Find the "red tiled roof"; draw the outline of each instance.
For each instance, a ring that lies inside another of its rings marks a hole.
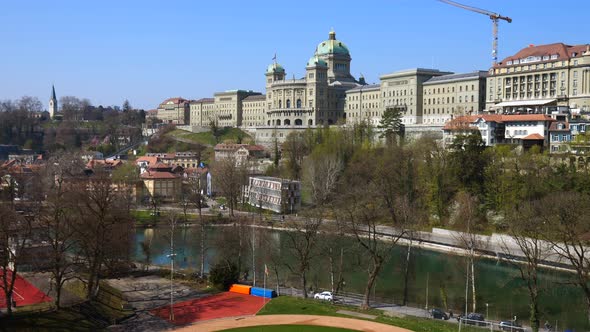
[[[537,133],[533,133],[535,134],[531,134],[523,138],[523,140],[544,140],[544,137]]]
[[[193,101],[190,102],[197,103],[213,103],[215,101],[214,98],[203,98]]]
[[[502,121],[505,122],[531,121],[555,121],[554,119],[549,116],[542,114],[521,114],[519,115],[502,115]]]
[[[178,178],[178,175],[168,172],[151,171],[147,171],[141,174],[141,179],[173,179]]]
[[[446,123],[443,129],[446,130],[467,130],[467,129],[471,130],[478,129],[471,125],[481,118],[487,122],[502,122],[502,115],[494,114],[486,114],[484,115],[479,115],[461,116],[451,120]]]
[[[189,101],[181,97],[172,97],[174,98],[169,98],[163,101],[161,104],[168,104],[166,103],[173,102],[175,104],[179,104],[188,102]]]
[[[143,156],[138,158],[137,157],[136,163],[142,162],[146,162],[150,165],[154,165],[158,163],[159,159],[158,157],[152,156]]]
[[[573,54],[576,53],[576,57],[582,56],[582,53],[588,50],[588,45],[586,44],[572,46],[561,43],[555,43],[551,44],[534,46],[532,45],[522,49],[517,53],[504,59],[495,66],[500,67],[513,66],[505,64],[509,61],[524,59],[530,56],[541,57],[545,56],[558,55],[558,59],[551,59],[543,61],[538,61],[533,63],[551,62],[556,61],[568,60],[573,57]],[[516,65],[522,65],[521,63]]]
[[[250,151],[263,151],[265,150],[263,146],[259,145],[245,145],[246,149]]]

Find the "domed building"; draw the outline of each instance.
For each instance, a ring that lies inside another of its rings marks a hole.
[[[305,77],[288,79],[285,69],[276,61],[268,66],[265,74],[266,78],[266,126],[274,127],[313,126],[331,125],[345,119],[344,106],[346,96],[345,91],[360,85],[350,73],[350,67],[351,57],[348,48],[343,42],[336,39],[336,33],[331,30],[328,39],[318,44],[313,55],[306,64],[306,72]]]

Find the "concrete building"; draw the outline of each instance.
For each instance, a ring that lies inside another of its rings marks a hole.
[[[236,162],[236,165],[242,165],[249,160],[260,159],[265,157],[265,148],[259,145],[239,144],[232,144],[220,143],[215,146],[214,149],[215,156],[214,157],[216,161],[230,158],[234,158]]]
[[[590,112],[590,44],[572,46],[560,43],[535,46],[531,45],[508,57],[490,69],[487,81],[487,94],[486,109],[491,112],[502,113],[550,113],[562,108],[570,108],[575,111]]]
[[[479,114],[485,110],[485,93],[487,71],[477,71],[472,73],[454,74],[433,77],[423,84],[423,97],[421,102],[423,110],[423,118],[422,122],[425,124],[444,124],[455,117],[466,115]]]
[[[209,127],[211,120],[215,120],[215,98],[203,98],[202,99],[194,100],[190,102],[189,106],[190,122],[189,120],[191,126],[204,127]]]
[[[157,197],[166,202],[175,202],[179,197],[181,190],[182,179],[179,175],[172,172],[172,167],[164,164],[149,165],[148,170],[140,174],[140,177],[143,183],[145,190],[145,196],[150,197]]]
[[[165,123],[170,124],[184,125],[189,123],[189,100],[180,97],[176,98],[171,98],[167,99],[160,104],[158,108],[156,117],[161,120]]]
[[[385,109],[383,106],[383,101],[381,97],[380,84],[374,84],[370,85],[362,85],[346,91],[346,124],[357,124],[363,122],[368,123],[374,126],[378,125]]]
[[[298,211],[301,205],[301,196],[300,192],[301,188],[300,182],[278,178],[260,176],[262,177],[250,177],[248,186],[247,186],[245,199],[250,205],[273,211],[279,213],[294,213]]]
[[[266,95],[253,95],[245,98],[242,102],[242,127],[251,127],[264,126],[266,117]]]

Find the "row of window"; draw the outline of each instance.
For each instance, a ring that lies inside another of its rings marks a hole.
[[[437,94],[441,94],[441,89],[440,87],[438,88],[432,88],[424,89],[425,95]],[[453,93],[455,92],[455,87],[453,86],[450,88],[442,88],[442,93]],[[475,84],[471,84],[471,91],[475,91]],[[459,92],[463,92],[463,85],[459,85]],[[465,85],[465,91],[469,91],[469,85]]]

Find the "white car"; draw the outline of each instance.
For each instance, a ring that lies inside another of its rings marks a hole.
[[[323,300],[333,301],[333,297],[332,293],[328,291],[323,291],[325,292],[317,293],[314,295],[314,299],[318,299]]]

